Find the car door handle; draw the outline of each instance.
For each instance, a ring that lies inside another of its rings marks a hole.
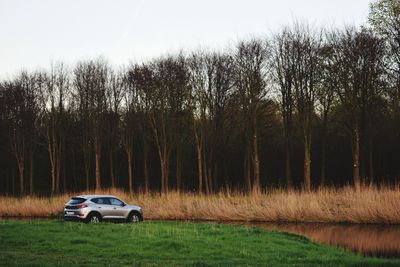
[[[115,210],[116,208],[117,207],[112,208]]]
[[[100,209],[101,209],[101,207],[97,207]]]

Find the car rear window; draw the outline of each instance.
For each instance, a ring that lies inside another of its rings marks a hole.
[[[84,198],[76,198],[78,197],[74,198],[76,197],[73,198],[67,203],[71,205],[80,204],[86,201],[86,199]]]

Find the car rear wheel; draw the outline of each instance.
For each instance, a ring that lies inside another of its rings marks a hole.
[[[101,220],[100,216],[96,213],[91,213],[93,214],[89,214],[86,220],[87,223],[91,223],[96,224],[94,223],[99,223]]]

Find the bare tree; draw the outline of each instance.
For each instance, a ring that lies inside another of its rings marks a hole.
[[[218,183],[217,179],[219,170],[222,169],[225,176],[225,164],[223,156],[226,148],[226,143],[230,131],[227,126],[229,100],[233,93],[234,77],[234,58],[230,55],[226,53],[199,53],[192,56],[190,64],[192,93],[192,97],[194,97],[194,117],[193,119],[197,151],[197,156],[199,175],[199,190],[202,189],[203,180],[205,184],[205,190],[207,194],[213,192]]]
[[[260,190],[260,162],[259,157],[257,116],[260,112],[261,102],[265,97],[268,91],[266,85],[268,51],[267,50],[267,44],[260,40],[253,39],[253,40],[246,42],[241,42],[238,44],[235,56],[236,70],[236,80],[235,84],[237,88],[243,112],[245,115],[245,129],[248,145],[249,158],[251,158],[252,163],[253,177],[252,182],[248,181],[249,189]]]
[[[338,81],[339,79],[335,64],[333,64],[332,58],[334,53],[332,45],[328,42],[324,42],[326,43],[321,47],[320,52],[320,58],[321,62],[319,70],[319,82],[316,83],[316,110],[320,117],[321,123],[321,150],[320,185],[323,186],[326,184],[326,151],[327,145],[328,125],[329,117],[333,107],[335,99],[335,91],[338,86]]]
[[[26,166],[28,166],[29,189],[29,193],[33,194],[34,190],[33,179],[33,163],[34,141],[35,132],[39,112],[38,99],[40,92],[41,81],[38,73],[28,73],[23,71],[13,80],[4,84],[5,89],[6,87],[8,98],[7,105],[11,130],[10,139],[11,148],[17,163],[19,178],[20,194],[25,194],[25,185],[24,181]]]
[[[168,94],[168,86],[167,79],[172,77],[168,75],[169,65],[174,60],[171,58],[157,60],[149,64],[140,66],[140,68],[136,70],[134,78],[137,87],[143,96],[143,101],[149,104],[148,116],[149,118],[149,123],[156,146],[160,162],[161,182],[161,190],[164,194],[168,192],[169,163],[172,144],[171,128],[169,128],[170,110],[169,111],[167,92]]]
[[[304,155],[304,190],[311,191],[311,157],[312,119],[314,115],[315,109],[316,84],[318,80],[319,57],[319,53],[321,45],[321,36],[312,32],[309,26],[296,24],[294,29],[292,38],[294,64],[294,80],[295,98],[298,115],[303,133]]]
[[[125,135],[124,140],[124,146],[127,154],[132,153],[132,147],[134,143],[135,132],[137,139],[141,139],[143,151],[143,171],[145,192],[149,193],[149,180],[148,163],[149,137],[153,131],[150,126],[154,98],[153,91],[155,84],[155,79],[153,70],[149,64],[140,65],[136,64],[129,69],[125,81],[126,88],[125,91],[125,103],[126,109],[124,121],[125,129],[124,131],[131,131],[130,135]],[[128,157],[128,166],[132,175],[132,164],[129,164],[129,155]]]
[[[97,190],[101,188],[101,158],[104,135],[104,113],[107,107],[106,96],[108,82],[109,68],[106,62],[101,59],[95,61],[79,62],[74,71],[74,82],[76,91],[75,95],[79,104],[82,129],[82,146],[84,157],[86,181],[87,189],[89,186],[89,176],[91,156],[91,149],[94,149],[95,159],[95,167],[96,189]]]
[[[130,194],[134,193],[133,192],[133,165],[134,147],[135,135],[137,135],[138,117],[138,110],[140,102],[139,92],[138,87],[136,81],[141,80],[141,72],[142,70],[140,66],[136,65],[130,68],[125,75],[123,80],[124,98],[124,105],[122,123],[122,144],[126,153],[128,162],[128,186]]]
[[[106,121],[107,127],[107,133],[105,136],[108,152],[111,186],[115,187],[117,183],[116,178],[117,177],[116,170],[116,156],[115,150],[118,146],[120,122],[120,112],[123,96],[123,85],[125,73],[121,71],[117,72],[110,70],[108,75],[108,79],[106,88],[107,108],[107,117]]]
[[[295,63],[294,61],[293,39],[292,34],[289,28],[284,28],[281,32],[274,37],[273,52],[273,61],[272,61],[274,72],[274,76],[278,87],[279,103],[280,103],[283,120],[285,145],[285,153],[286,157],[285,162],[285,171],[288,190],[293,187],[292,174],[291,166],[293,133],[293,115],[295,107],[294,88]]]
[[[164,59],[160,59],[154,62],[152,66],[153,70],[153,78],[152,85],[147,92],[146,96],[151,96],[151,97],[150,124],[160,160],[161,180],[161,192],[168,193],[169,187],[169,172],[170,156],[173,142],[172,137],[171,128],[169,127],[171,118],[170,109],[168,101],[168,91],[173,81],[172,82],[173,77],[170,72],[173,71],[174,58],[169,57]]]
[[[19,193],[24,195],[25,190],[24,181],[24,176],[26,153],[26,138],[24,134],[24,115],[27,111],[25,110],[27,109],[24,103],[24,92],[21,85],[16,81],[4,82],[4,87],[6,91],[7,102],[7,110],[9,121],[10,133],[9,138],[10,137],[11,150],[15,158],[17,165],[19,177]]]
[[[188,135],[186,129],[190,127],[190,119],[191,115],[190,102],[191,93],[189,83],[189,73],[186,64],[186,60],[182,54],[180,54],[174,58],[174,62],[168,67],[171,68],[170,75],[172,76],[167,80],[171,79],[168,83],[169,87],[167,92],[168,102],[170,109],[170,121],[171,125],[168,126],[172,128],[172,136],[173,148],[175,156],[175,176],[176,190],[180,192],[182,185],[182,167],[183,147]]]
[[[381,63],[379,39],[374,36],[371,32],[365,29],[357,31],[353,28],[347,28],[344,32],[332,35],[331,37],[335,42],[335,64],[340,67],[338,69],[340,80],[340,85],[337,91],[342,105],[347,115],[347,125],[351,132],[352,140],[353,168],[353,177],[356,190],[360,190],[361,185],[360,168],[360,136],[364,134],[361,125],[366,113],[366,108],[371,104],[370,99],[375,99],[377,86],[381,77]]]
[[[45,93],[45,100],[43,104],[45,111],[44,117],[45,122],[47,147],[50,162],[51,178],[51,190],[52,194],[60,192],[60,179],[65,143],[65,107],[69,92],[69,75],[64,64],[63,63],[59,63],[52,66],[49,73],[46,78]]]
[[[206,182],[203,174],[203,170],[205,163],[204,153],[205,147],[205,129],[207,122],[207,112],[206,89],[208,79],[205,61],[206,53],[201,51],[192,54],[188,61],[188,65],[190,73],[190,84],[192,89],[191,96],[192,94],[191,103],[193,117],[192,120],[193,126],[192,126],[195,138],[196,151],[197,157],[198,183],[198,192],[203,194],[203,183]],[[210,190],[207,186],[207,192]]]

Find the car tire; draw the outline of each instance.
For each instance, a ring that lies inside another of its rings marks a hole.
[[[97,212],[93,212],[91,213],[87,216],[87,217],[85,221],[87,223],[93,223],[91,224],[99,223],[101,220],[101,216]]]
[[[128,223],[138,223],[143,220],[143,219],[140,213],[138,212],[131,212],[128,217],[127,220]]]

